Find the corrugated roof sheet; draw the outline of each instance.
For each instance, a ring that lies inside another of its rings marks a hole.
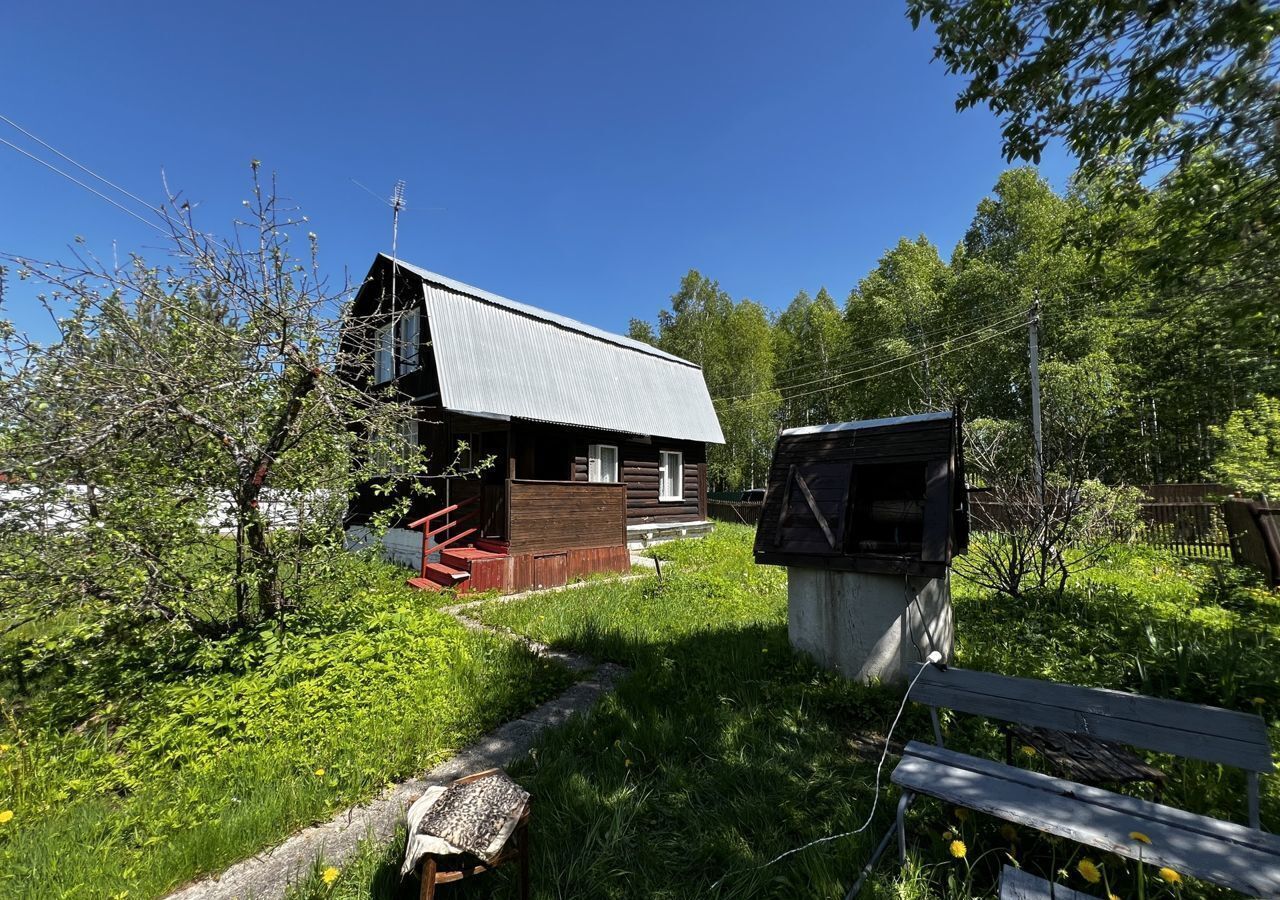
[[[400,262],[398,266],[423,278],[426,310],[441,389],[442,405],[446,408],[677,439],[722,443],[724,438],[700,367],[643,343],[465,285],[426,270]]]
[[[949,419],[954,415],[951,411],[936,412],[849,422],[787,428],[780,434],[787,436],[858,430],[887,426]]]

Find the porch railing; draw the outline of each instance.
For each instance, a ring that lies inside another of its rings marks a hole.
[[[480,496],[476,495],[465,499],[433,512],[409,524],[410,529],[421,527],[423,531],[422,542],[422,559],[420,575],[426,577],[429,555],[440,551],[469,537],[478,530],[474,527],[455,532],[431,545],[430,540],[478,517],[478,510],[473,508],[457,518],[452,518],[453,513],[478,502]],[[433,525],[443,517],[451,517],[441,525]]]

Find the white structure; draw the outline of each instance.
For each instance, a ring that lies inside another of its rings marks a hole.
[[[791,646],[811,656],[821,666],[860,681],[902,682],[909,677],[908,665],[923,661],[932,650],[938,650],[946,661],[953,655],[954,629],[948,579],[861,573],[814,568],[788,567],[788,627]]]

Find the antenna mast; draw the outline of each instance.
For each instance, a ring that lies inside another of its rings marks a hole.
[[[392,313],[393,321],[396,317],[396,311],[395,307],[397,302],[396,281],[398,266],[397,244],[398,238],[398,220],[400,212],[405,206],[404,198],[405,180],[399,179],[394,186],[392,196],[389,202],[393,211],[393,224],[391,249],[393,262],[391,287]]]

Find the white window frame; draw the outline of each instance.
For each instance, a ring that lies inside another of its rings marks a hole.
[[[395,339],[394,326],[391,322],[374,329],[374,376],[375,384],[382,384],[393,380],[395,376]]]
[[[659,502],[681,501],[684,499],[683,490],[683,453],[679,451],[672,451],[662,450],[659,455]],[[675,475],[674,480],[675,494],[670,494],[663,493],[669,480],[669,469],[672,463],[674,459]]]
[[[397,335],[398,361],[400,375],[415,371],[420,368],[420,352],[421,322],[419,310],[415,309],[406,312],[402,315],[398,324]]]
[[[594,483],[617,483],[619,479],[619,454],[617,445],[599,444],[590,444],[588,458],[588,481]],[[611,465],[606,472],[604,468],[604,455],[602,451],[612,451],[612,458]]]

